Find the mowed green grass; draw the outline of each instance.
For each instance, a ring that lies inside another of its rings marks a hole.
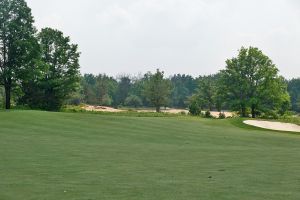
[[[146,118],[64,113],[53,113],[33,111],[14,111],[10,112],[0,112],[0,200],[104,200],[108,199],[137,200],[177,200],[284,200],[295,200],[300,199],[300,135],[268,131],[244,127],[236,120],[214,120],[185,117]]]

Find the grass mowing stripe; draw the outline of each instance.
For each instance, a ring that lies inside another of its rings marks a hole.
[[[31,111],[15,111],[11,112],[0,112],[0,199],[11,200],[68,199],[72,200],[113,199],[173,199],[221,199],[227,200],[254,199],[259,200],[272,199],[299,199],[300,195],[300,136],[291,134],[248,128],[235,119],[223,120],[215,120],[184,117],[159,118],[155,117],[128,117],[90,114],[54,113]]]

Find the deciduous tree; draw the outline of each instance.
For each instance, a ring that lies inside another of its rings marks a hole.
[[[267,112],[270,110],[278,112],[282,112],[286,108],[289,103],[289,96],[287,92],[287,86],[283,78],[278,75],[278,70],[271,60],[257,48],[249,47],[251,48],[241,48],[237,57],[226,61],[226,69],[221,71],[222,77],[222,84],[228,99],[236,110],[240,111],[243,117],[247,116],[247,109],[251,109],[251,114],[254,119],[259,112]]]
[[[28,79],[28,73],[33,71],[32,69],[35,65],[36,60],[39,54],[39,47],[35,38],[34,35],[36,31],[33,25],[34,20],[30,9],[27,4],[24,0],[1,0],[0,3],[0,84],[4,86],[5,92],[5,105],[6,109],[10,109],[11,103],[11,93],[13,89],[17,86],[17,84],[25,80],[20,80],[21,78]]]
[[[160,110],[161,106],[165,106],[169,103],[169,99],[171,91],[171,85],[169,80],[165,79],[164,78],[164,72],[157,69],[156,73],[154,74],[149,73],[147,76],[148,76],[147,80],[145,82],[144,87],[144,91],[143,93],[150,103],[156,108],[156,112],[160,112]]]
[[[29,106],[34,108],[36,107],[47,110],[59,110],[67,98],[74,93],[78,87],[80,75],[79,68],[79,54],[77,45],[71,43],[69,37],[65,37],[61,31],[56,30],[49,28],[44,28],[38,35],[38,39],[41,49],[41,62],[44,67],[40,69],[39,74],[33,84],[29,85],[29,90],[25,90],[25,95],[24,100]]]

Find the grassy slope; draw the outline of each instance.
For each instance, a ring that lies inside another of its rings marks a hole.
[[[53,113],[30,111],[16,111],[14,112],[0,112],[0,200],[50,200],[65,199],[70,200],[123,199],[133,200],[148,199],[162,199],[241,200],[264,200],[268,199],[277,200],[294,200],[300,198],[300,135],[295,135],[234,126],[231,120],[211,120],[181,117],[163,118],[142,118],[63,113]]]

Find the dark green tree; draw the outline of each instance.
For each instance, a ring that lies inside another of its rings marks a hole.
[[[283,78],[278,75],[278,70],[271,60],[258,49],[251,47],[249,48],[241,48],[237,57],[226,61],[226,69],[221,71],[222,81],[221,85],[223,90],[231,104],[233,109],[241,112],[242,117],[247,116],[247,110],[249,109],[253,118],[261,112],[266,113],[270,111],[274,111],[278,113],[284,111],[289,103],[289,96],[287,92],[287,86]]]
[[[96,91],[96,76],[95,76],[92,74],[83,74],[85,75],[81,78],[81,82],[83,93],[83,99],[85,103],[93,105],[97,104]]]
[[[169,80],[165,79],[164,78],[164,72],[161,71],[160,72],[158,68],[155,74],[148,73],[146,76],[147,77],[144,86],[144,91],[143,93],[147,100],[156,108],[156,112],[160,112],[161,105],[162,106],[167,106],[169,102],[169,99],[171,91],[171,84]]]
[[[145,83],[148,79],[148,74],[144,74],[146,75],[140,75],[132,78],[132,82],[129,94],[131,97],[131,95],[138,96],[142,101],[142,105],[145,106],[150,106],[150,105],[146,97],[143,95],[144,91]]]
[[[127,97],[125,101],[125,105],[128,106],[132,106],[136,108],[140,106],[142,106],[142,102],[141,98],[135,95],[131,95]]]
[[[66,100],[78,89],[80,77],[79,66],[79,58],[80,54],[78,51],[78,46],[70,43],[70,38],[64,36],[62,32],[49,28],[44,28],[38,35],[38,40],[41,47],[41,60],[43,67],[41,70],[34,83],[30,85],[29,90],[25,90],[25,95],[24,100],[30,107],[48,110],[59,110]]]
[[[30,9],[24,0],[1,0],[0,3],[0,84],[4,86],[5,92],[5,105],[6,109],[10,109],[11,105],[11,91],[16,88],[21,81],[27,81],[28,77],[33,78],[28,74],[34,71],[34,67],[38,58],[40,49],[34,36],[36,30],[33,25],[34,20]]]
[[[115,79],[104,74],[99,74],[96,78],[96,83],[95,87],[97,102],[98,105],[109,106],[111,106],[113,102],[113,101],[117,86],[117,82]]]
[[[197,84],[193,77],[183,74],[184,75],[178,74],[176,74],[170,78],[172,84],[171,101],[171,106],[179,108],[185,108],[187,107],[187,103],[188,97],[192,95],[194,92],[197,86]]]
[[[84,74],[83,78],[82,76],[81,82],[83,93],[83,98],[85,103],[92,105],[99,105],[108,106],[112,105],[115,98],[116,91],[118,84],[116,80],[112,77],[110,77],[105,74],[99,74],[96,76],[92,74]]]
[[[201,107],[209,110],[212,111],[215,105],[215,98],[217,94],[217,81],[214,75],[210,75],[208,76],[203,76],[198,78],[199,86],[198,84],[197,92],[198,98],[201,99],[202,104]]]
[[[118,85],[116,93],[116,102],[115,102],[117,106],[120,105],[124,105],[125,103],[125,101],[128,96],[132,85],[130,77],[126,75],[123,75],[119,77]]]
[[[190,97],[189,102],[189,113],[194,116],[197,116],[201,114],[201,106],[198,104],[201,104],[201,100],[199,99],[198,95],[194,95]]]
[[[289,81],[288,82],[288,91],[291,97],[292,110],[298,112],[300,112],[300,78],[296,78],[298,79],[293,79]]]

